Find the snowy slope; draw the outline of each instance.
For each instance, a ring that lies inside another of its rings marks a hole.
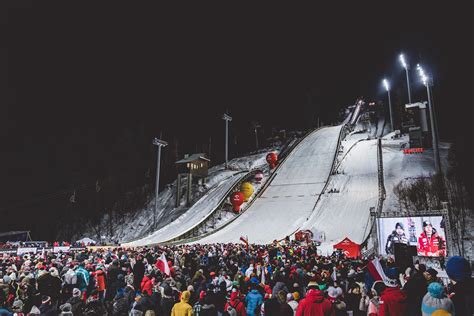
[[[228,190],[234,186],[242,179],[246,176],[247,172],[242,172],[233,175],[233,176],[221,182],[207,193],[186,212],[166,226],[146,237],[123,245],[126,246],[140,246],[157,243],[164,242],[180,235],[198,224],[205,219],[208,214],[218,206],[221,200]]]
[[[408,137],[404,136],[398,139],[391,139],[394,133],[390,133],[383,138],[382,143],[384,170],[384,179],[387,195],[384,204],[384,210],[399,210],[396,196],[393,193],[393,188],[402,180],[413,178],[428,176],[435,173],[433,151],[430,149],[425,150],[425,152],[420,154],[404,154],[401,148],[403,144],[408,144]],[[443,172],[447,172],[447,157],[449,148],[449,144],[445,143],[440,143],[440,156],[441,164],[443,168]]]
[[[362,243],[368,235],[370,228],[368,224],[370,215],[369,208],[376,206],[378,197],[377,158],[377,140],[361,140],[352,147],[340,164],[338,170],[339,174],[331,176],[327,190],[317,205],[313,216],[305,223],[304,228],[324,233],[325,239],[320,248],[324,254],[332,252],[332,245],[341,241],[347,236],[356,243]],[[360,139],[361,134],[355,134],[350,138]],[[336,190],[336,193],[329,193],[330,190]]]
[[[195,201],[201,198],[204,194],[208,194],[228,182],[232,182],[236,175],[241,172],[260,167],[264,169],[267,163],[265,159],[267,151],[256,154],[229,160],[229,170],[225,169],[223,164],[215,166],[209,169],[209,174],[205,186],[193,185],[193,191],[192,200]],[[113,228],[113,235],[109,237],[109,232],[104,229],[100,235],[106,235],[108,240],[118,240],[124,242],[129,242],[150,235],[151,225],[153,221],[154,205],[154,200],[153,198],[146,208],[138,211],[125,214],[117,218]],[[189,208],[182,205],[176,208],[175,206],[176,180],[160,192],[158,202],[158,222],[157,229],[158,231],[189,211]],[[83,236],[94,236],[96,235],[94,230],[84,232]],[[99,226],[108,227],[108,219],[104,218]],[[184,194],[181,199],[182,204],[185,200]]]
[[[313,211],[316,201],[324,186],[330,173],[336,149],[341,126],[323,128],[314,132],[305,138],[291,153],[281,167],[271,183],[261,197],[257,199],[249,209],[228,226],[213,234],[198,241],[198,243],[237,242],[241,236],[248,236],[250,243],[270,243],[275,239],[281,239],[299,229]]]

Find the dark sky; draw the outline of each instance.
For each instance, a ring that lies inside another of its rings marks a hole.
[[[473,34],[472,7],[430,1],[413,3],[394,1],[383,6],[377,2],[367,5],[339,3],[331,8],[320,6],[256,6],[253,2],[243,6],[220,6],[184,5],[169,7],[141,2],[116,3],[68,2],[14,2],[1,11],[2,44],[0,51],[1,88],[0,121],[2,148],[2,207],[76,185],[65,170],[74,170],[74,163],[64,152],[73,153],[80,148],[103,165],[109,164],[104,151],[90,148],[106,147],[128,128],[142,126],[147,137],[162,132],[165,139],[178,138],[184,143],[202,143],[210,136],[222,134],[223,126],[220,116],[227,108],[233,117],[236,131],[247,129],[249,121],[256,120],[266,127],[294,128],[303,124],[306,93],[310,90],[326,121],[334,121],[339,108],[352,103],[359,95],[375,100],[384,100],[385,96],[380,83],[384,75],[391,79],[401,98],[405,98],[404,73],[396,58],[402,50],[411,63],[422,62],[433,75],[435,82],[434,92],[439,121],[441,138],[461,144],[466,166],[471,166],[472,146],[472,46]],[[412,76],[414,98],[426,96],[414,72]],[[214,145],[217,152],[224,150],[221,142]]]

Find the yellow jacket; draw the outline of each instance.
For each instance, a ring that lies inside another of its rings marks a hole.
[[[171,316],[192,316],[193,314],[193,310],[192,306],[188,303],[190,296],[190,292],[188,291],[184,291],[181,296],[181,301],[173,306],[171,313]]]

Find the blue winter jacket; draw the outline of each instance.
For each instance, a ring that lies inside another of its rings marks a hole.
[[[261,314],[259,313],[261,312],[255,309],[263,303],[263,298],[261,294],[255,289],[252,289],[247,295],[245,299],[246,309],[247,315],[252,316]]]

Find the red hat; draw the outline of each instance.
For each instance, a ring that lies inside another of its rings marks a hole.
[[[206,292],[202,290],[200,293],[199,299],[202,300],[203,300],[206,294]]]
[[[213,270],[211,273],[210,271],[210,276],[215,276],[216,274]]]

